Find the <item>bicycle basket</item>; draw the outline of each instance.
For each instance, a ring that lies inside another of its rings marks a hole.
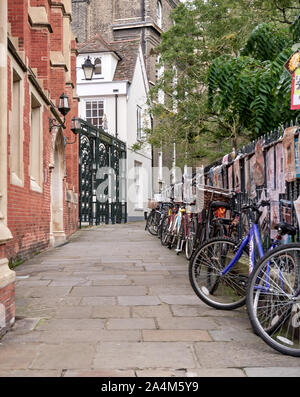
[[[148,199],[148,208],[153,209],[154,209],[158,206],[158,202],[152,199]]]

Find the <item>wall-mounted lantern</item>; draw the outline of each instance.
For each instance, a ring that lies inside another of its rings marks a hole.
[[[66,128],[65,123],[65,117],[70,110],[68,97],[67,95],[63,93],[59,98],[59,102],[58,109],[59,111],[64,117],[63,123],[59,124],[56,123],[57,120],[55,119],[49,119],[49,131],[51,132],[53,127],[60,127],[64,129]]]
[[[92,62],[89,56],[88,56],[84,63],[83,62],[82,67],[85,77],[86,80],[90,80],[92,79],[95,67],[95,66]]]

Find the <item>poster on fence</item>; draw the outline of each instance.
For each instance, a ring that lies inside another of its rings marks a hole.
[[[228,187],[229,191],[232,191],[233,187],[233,167],[231,164],[228,168]]]
[[[298,127],[293,126],[295,127],[290,127],[286,129],[285,129],[283,137],[284,158],[285,160],[285,179],[287,182],[291,182],[295,181],[296,177],[296,173],[295,152],[294,135],[297,130]]]
[[[196,191],[196,206],[195,210],[198,214],[199,213],[203,210],[204,206],[204,187],[198,185]]]
[[[294,138],[295,146],[295,166],[296,178],[300,178],[300,170],[299,153],[299,138],[298,136]]]
[[[275,148],[276,152],[276,191],[279,193],[284,194],[285,192],[285,174],[284,163],[285,165],[284,156],[284,152],[283,145],[282,143],[278,143]]]
[[[216,187],[218,186],[218,168],[220,167],[214,167],[213,170],[213,186]]]
[[[241,181],[240,164],[240,156],[238,156],[234,162],[233,168],[234,170],[234,186],[236,194],[241,192]]]
[[[292,202],[288,200],[280,200],[280,207],[281,217],[281,221],[285,222],[291,225],[293,224],[292,219]],[[285,243],[292,241],[290,236],[289,235],[285,235],[284,237],[283,235],[282,241]]]
[[[250,192],[250,159],[248,159],[247,156],[244,160],[244,166],[245,184],[245,192],[249,194]]]
[[[213,170],[213,185],[214,187],[218,187],[222,188],[223,187],[222,174],[222,166],[220,165],[221,166],[216,166]]]
[[[280,205],[281,203],[281,209],[282,221],[288,223],[288,224],[292,224],[292,205],[291,201],[287,200],[281,200]]]
[[[276,223],[277,225],[280,221],[279,202],[279,195],[278,191],[274,190],[269,191],[270,205],[270,224],[271,234],[271,238],[275,238],[277,234],[277,230],[275,229]]]
[[[275,181],[274,162],[274,156],[275,150],[274,146],[273,146],[269,148],[266,155],[267,175],[267,190],[269,191],[274,190],[275,186]]]
[[[213,179],[214,167],[212,167],[211,169],[210,167],[208,178],[209,176],[209,185],[212,186],[213,186]]]
[[[264,249],[266,249],[269,245],[270,230],[269,207],[265,206],[261,208],[262,212],[259,221],[261,233]],[[266,194],[264,189],[261,196],[261,200],[266,200]]]
[[[249,192],[250,198],[252,198],[256,197],[256,186],[254,177],[255,169],[254,167],[256,163],[256,158],[255,154],[250,158],[249,163],[250,167],[249,168],[250,172],[249,173],[250,187]]]
[[[253,172],[254,179],[256,186],[262,186],[264,183],[264,163],[263,144],[263,139],[260,139],[257,143],[255,149],[256,163],[255,161],[254,168],[254,174]]]

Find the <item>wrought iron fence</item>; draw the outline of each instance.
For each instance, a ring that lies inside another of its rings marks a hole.
[[[97,128],[84,120],[80,119],[81,129],[79,136],[79,227],[86,225],[97,225],[101,223],[116,223],[127,222],[127,205],[125,193],[122,189],[126,177],[125,170],[126,168],[122,162],[126,162],[126,143],[106,133],[101,129]]]

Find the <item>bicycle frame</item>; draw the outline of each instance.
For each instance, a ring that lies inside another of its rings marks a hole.
[[[260,258],[264,257],[264,251],[262,245],[260,236],[257,225],[256,223],[253,223],[251,227],[247,236],[243,239],[241,244],[237,252],[234,257],[227,266],[221,273],[222,276],[231,270],[239,260],[242,255],[243,249],[249,244],[250,248],[249,257],[249,274],[252,272],[255,265],[255,241],[257,245]],[[273,249],[279,244],[279,240],[277,237],[272,243],[269,250]]]

